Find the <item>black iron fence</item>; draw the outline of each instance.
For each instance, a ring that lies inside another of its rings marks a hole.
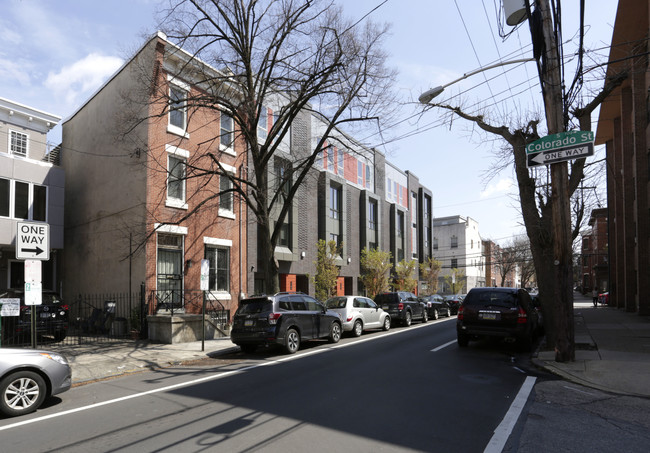
[[[79,295],[71,301],[67,300],[47,317],[39,311],[37,320],[36,337],[37,347],[45,347],[49,345],[73,345],[147,339],[147,314],[162,313],[172,315],[187,312],[202,313],[205,296],[205,307],[206,321],[223,332],[223,327],[230,322],[230,314],[213,293],[193,290],[179,291],[152,291],[146,294],[142,285],[140,292],[130,293],[93,294]],[[17,346],[22,347],[31,345],[31,324],[28,317],[21,313],[20,317],[1,317],[1,347]],[[64,311],[67,318],[67,324],[64,318]],[[22,306],[21,312],[27,307]]]

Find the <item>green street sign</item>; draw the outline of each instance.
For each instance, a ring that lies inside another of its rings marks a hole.
[[[538,153],[548,151],[552,151],[567,148],[579,147],[581,145],[593,144],[594,138],[594,133],[591,131],[571,131],[548,135],[531,143],[526,146],[526,154]]]

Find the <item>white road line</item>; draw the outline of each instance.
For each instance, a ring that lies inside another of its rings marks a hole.
[[[524,407],[529,395],[532,390],[537,377],[528,376],[524,382],[503,420],[495,430],[493,436],[483,452],[485,453],[501,453]]]
[[[449,342],[439,346],[431,350],[430,352],[436,352],[440,350],[457,342],[457,340],[453,340]]]

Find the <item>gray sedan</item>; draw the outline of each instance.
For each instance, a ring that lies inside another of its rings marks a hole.
[[[30,349],[1,348],[0,353],[0,412],[10,416],[15,416],[29,413],[37,410],[46,398],[67,391],[71,386],[71,369],[66,358],[59,354],[47,351]]]

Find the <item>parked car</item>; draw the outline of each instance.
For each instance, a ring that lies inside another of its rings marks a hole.
[[[530,296],[524,289],[487,287],[471,289],[459,308],[457,322],[457,339],[459,346],[466,347],[470,340],[477,339],[481,337],[497,337],[517,340],[522,350],[530,350],[538,331],[538,316]]]
[[[456,315],[458,312],[459,307],[463,299],[462,296],[458,295],[446,295],[448,296],[444,296],[444,299],[448,304],[450,308],[451,312],[452,315]]]
[[[39,408],[46,398],[67,391],[71,386],[71,369],[66,358],[59,354],[42,350],[10,348],[1,348],[0,353],[0,411],[6,415],[13,416],[31,413]]]
[[[430,319],[437,319],[441,316],[447,317],[451,316],[451,309],[449,305],[442,296],[438,295],[432,295],[428,296],[423,296],[419,298],[426,304],[428,315]]]
[[[364,330],[375,329],[380,328],[387,332],[390,328],[391,322],[391,317],[371,299],[360,296],[337,296],[327,300],[325,305],[327,309],[339,314],[342,321],[343,332],[350,332],[357,337],[361,335]]]
[[[388,292],[377,295],[374,300],[383,310],[389,313],[393,321],[399,322],[403,325],[410,326],[413,320],[420,320],[425,324],[428,320],[428,314],[425,303],[418,300],[417,296],[410,292],[398,291],[396,292]]]
[[[320,338],[329,338],[330,342],[335,343],[339,341],[342,333],[342,322],[338,314],[328,310],[314,298],[305,294],[281,292],[271,296],[254,297],[242,300],[233,318],[233,324],[231,332],[231,341],[240,347],[245,352],[252,352],[260,345],[278,344],[283,346],[286,352],[291,354],[297,352],[302,341]]]
[[[45,335],[53,337],[54,341],[62,341],[66,337],[69,326],[68,318],[69,306],[63,302],[60,296],[54,291],[42,290],[42,304],[38,305],[25,305],[25,299],[24,290],[20,289],[9,289],[0,291],[0,299],[20,299],[20,314],[16,317],[9,317],[1,318],[3,323],[2,328],[3,341],[7,341],[20,338],[29,338],[31,330],[31,312],[33,308],[36,310],[36,333],[39,335]]]

